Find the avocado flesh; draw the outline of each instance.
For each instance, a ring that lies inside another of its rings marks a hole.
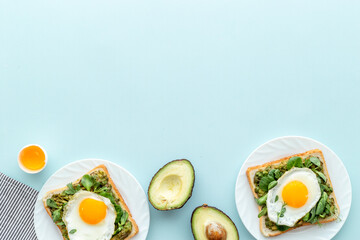
[[[206,204],[195,209],[192,214],[191,223],[193,235],[195,240],[210,240],[215,239],[238,240],[239,238],[238,232],[236,226],[228,216],[220,210],[214,207],[207,206]],[[206,236],[207,228],[212,224],[216,226],[221,226],[225,230],[226,234],[224,234],[222,239],[220,236]]]
[[[181,159],[170,162],[161,168],[154,176],[149,186],[148,193],[150,203],[158,210],[167,210],[176,209],[182,207],[192,195],[192,190],[194,185],[195,175],[194,169],[192,165],[189,161],[185,159]]]

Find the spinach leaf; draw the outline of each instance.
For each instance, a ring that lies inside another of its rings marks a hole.
[[[276,170],[275,169],[271,169],[268,174],[268,176],[273,177],[271,178],[275,178],[275,172]]]
[[[275,179],[279,179],[282,175],[282,172],[278,169],[276,169],[274,173],[275,177]]]
[[[322,166],[321,165],[319,158],[315,157],[310,157],[310,161],[315,165],[318,167]]]
[[[262,177],[259,183],[260,190],[261,188],[262,190],[267,192],[268,190],[268,186],[273,180],[274,182],[274,178],[273,178],[269,176],[266,176]]]
[[[285,231],[289,229],[291,227],[289,227],[285,225],[277,225],[277,229],[280,231]]]
[[[73,230],[69,231],[70,234],[74,234],[77,230],[75,229],[71,229]]]
[[[83,176],[81,180],[81,183],[89,192],[91,188],[94,184],[94,180],[93,177],[87,174]]]
[[[260,218],[260,217],[265,215],[267,212],[267,207],[264,207],[260,212],[258,215],[258,218]]]
[[[94,188],[94,192],[96,192],[101,185],[101,182],[99,182],[94,179],[94,183],[93,188]]]
[[[309,212],[301,219],[306,222],[308,221],[310,216],[310,212]]]
[[[284,217],[284,213],[286,212],[286,208],[285,207],[284,208],[285,204],[281,210],[280,215],[280,217]]]
[[[99,195],[100,195],[109,199],[110,199],[110,200],[115,206],[116,202],[115,204],[115,199],[113,195],[111,193],[107,192],[100,192]]]
[[[94,190],[95,193],[108,192],[110,191],[110,188],[105,186],[99,189]]]
[[[291,158],[290,158],[287,163],[287,170],[289,170],[293,167],[299,167],[299,168],[303,167],[303,165],[301,157],[296,156]]]
[[[330,193],[334,190],[332,188],[327,186],[328,185],[322,184],[320,184],[320,187],[322,191],[325,191]]]
[[[317,222],[318,222],[318,217],[316,216],[312,219],[313,220],[309,222],[312,224],[313,224]]]
[[[80,190],[80,186],[78,185],[75,190],[74,185],[73,187],[72,183],[68,183],[70,184],[67,184],[68,189],[63,191],[65,192],[64,193],[68,195],[72,195],[76,193],[76,192]]]
[[[324,213],[327,215],[330,215],[330,209],[326,208]]]
[[[54,200],[52,199],[47,199],[46,202],[47,206],[51,208],[58,208],[58,206]]]
[[[257,199],[256,198],[256,202],[259,203],[257,204],[261,206],[262,205],[266,204],[267,196],[268,196],[266,193],[265,195]]]
[[[61,208],[58,209],[52,212],[52,217],[54,222],[56,222],[61,220],[61,211],[60,213],[61,209]]]
[[[114,204],[117,215],[115,220],[115,224],[119,223],[121,220],[121,218],[124,213],[124,212],[121,207],[120,205],[115,204],[115,206]]]
[[[306,221],[308,222],[312,222],[316,215],[315,213],[316,209],[316,206],[312,208],[310,212],[311,217]]]
[[[316,210],[316,215],[321,215],[319,214],[323,213],[324,209],[325,209],[325,205],[324,205],[323,201],[320,200],[317,205]]]
[[[125,211],[124,211],[121,218],[120,223],[120,225],[124,225],[126,221],[128,218],[128,213]]]
[[[268,190],[269,190],[276,186],[278,182],[275,180],[271,182],[270,182],[268,186]]]
[[[325,207],[326,209],[330,211],[330,208],[331,206],[328,202]]]
[[[325,183],[327,181],[326,176],[321,172],[314,170],[317,175],[318,173],[318,175]]]
[[[121,232],[124,227],[120,225],[119,226],[115,231],[113,235],[114,236],[118,234],[120,232]]]
[[[278,225],[279,218],[284,216],[285,211],[286,213],[286,207],[285,209],[286,204],[284,202],[281,208],[280,212],[277,213],[277,223]]]
[[[308,157],[307,159],[306,159],[304,164],[306,168],[310,168],[312,164],[312,163]]]
[[[326,192],[323,192],[323,193],[316,207],[316,210],[315,215],[319,215],[322,214],[325,208],[327,202],[328,196]]]

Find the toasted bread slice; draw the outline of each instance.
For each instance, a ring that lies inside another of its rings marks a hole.
[[[90,174],[98,171],[102,171],[105,172],[108,178],[108,182],[112,187],[112,191],[118,198],[121,206],[123,210],[124,210],[129,214],[128,219],[132,224],[132,230],[130,234],[124,239],[126,240],[130,239],[137,234],[139,230],[137,225],[131,214],[130,210],[129,209],[117,188],[112,179],[105,165],[99,165],[85,174]],[[52,220],[52,215],[50,209],[47,205],[46,203],[47,199],[51,198],[54,194],[57,194],[63,192],[68,187],[65,187],[58,189],[47,192],[43,198],[43,202],[45,209],[49,215]],[[73,184],[77,184],[81,181],[82,175],[80,178],[73,182]],[[61,231],[61,226],[57,225],[60,231]],[[111,238],[115,240],[115,237]],[[64,240],[67,240],[64,238],[63,236]]]
[[[254,181],[254,176],[258,170],[263,170],[269,166],[278,166],[283,163],[288,161],[291,157],[298,156],[304,159],[311,156],[318,157],[323,164],[323,170],[327,180],[328,180],[329,185],[333,188],[327,168],[325,160],[322,151],[318,149],[314,149],[303,153],[293,155],[277,160],[260,165],[251,167],[248,168],[246,172],[249,184],[255,198],[259,197],[255,190],[256,187]],[[273,231],[267,228],[265,224],[265,216],[259,217],[260,229],[261,233],[266,237],[276,236],[291,230],[297,228],[297,227],[292,227],[285,231]],[[325,223],[333,221],[337,219],[339,215],[340,211],[335,195],[334,191],[328,196],[334,199],[335,204],[336,208],[335,214],[326,218],[319,220],[319,223]],[[311,225],[311,223],[304,222],[302,225],[298,226],[299,227],[309,225]],[[259,211],[261,211],[261,207],[258,205]]]

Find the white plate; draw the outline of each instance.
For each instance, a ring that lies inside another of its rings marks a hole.
[[[237,180],[235,190],[235,199],[239,215],[244,225],[251,234],[257,239],[270,239],[263,236],[259,230],[258,209],[256,204],[246,176],[246,171],[248,167],[254,166],[278,159],[294,154],[305,152],[314,149],[319,149],[323,152],[340,210],[340,216],[339,220],[324,224],[320,226],[316,225],[301,227],[275,237],[270,238],[274,240],[284,239],[289,240],[301,239],[322,240],[328,240],[334,237],[344,224],[348,216],[351,205],[352,195],[352,191],[350,179],[346,169],[339,157],[331,150],[326,146],[321,143],[309,138],[303,137],[291,136],[289,137],[282,137],[271,140],[262,145],[252,152],[241,168]]]
[[[86,159],[71,163],[60,169],[51,176],[44,185],[39,193],[38,198],[35,204],[34,215],[34,223],[37,236],[39,240],[63,240],[62,236],[59,230],[55,225],[45,210],[42,202],[42,198],[46,192],[63,187],[67,184],[79,178],[87,172],[99,165],[104,164],[107,168],[114,182],[125,201],[131,212],[133,217],[137,223],[139,228],[138,234],[132,239],[137,240],[145,240],[149,229],[150,219],[149,207],[145,193],[138,181],[128,171],[116,164],[108,161],[97,159]]]

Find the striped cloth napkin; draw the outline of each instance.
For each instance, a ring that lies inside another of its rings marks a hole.
[[[7,176],[0,172],[0,240],[35,240],[37,239],[34,228],[33,218],[33,214],[34,206],[38,193],[38,192],[30,187],[11,178]]]

